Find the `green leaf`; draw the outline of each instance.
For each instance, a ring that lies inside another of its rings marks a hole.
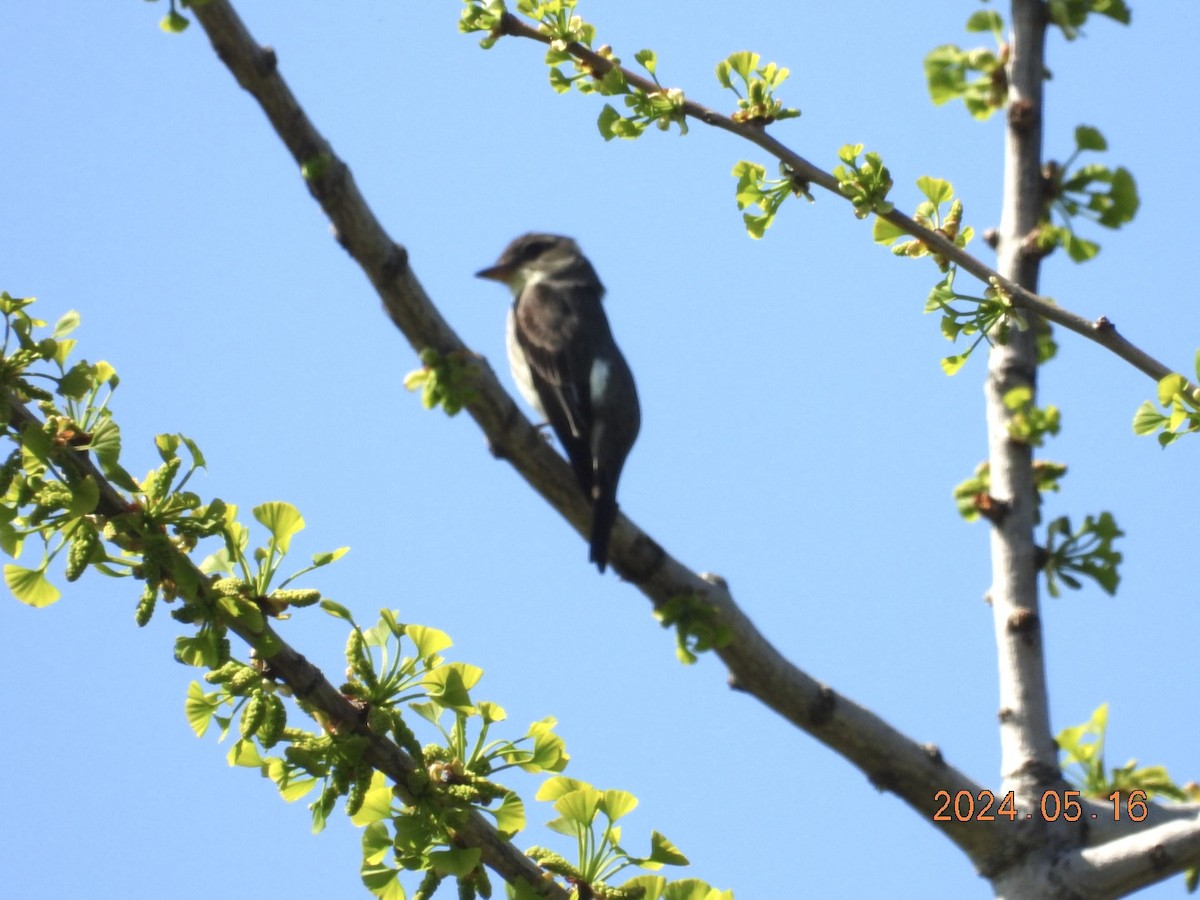
[[[92,441],[89,447],[106,477],[117,486],[129,491],[137,492],[139,487],[134,479],[118,463],[121,450],[121,436],[118,426],[109,418],[105,418],[94,428]]]
[[[579,790],[590,789],[591,785],[586,782],[565,776],[557,775],[544,782],[535,795],[535,799],[542,802],[553,801],[571,792]]]
[[[478,681],[483,671],[477,667],[462,663],[451,663],[429,673],[426,683],[430,700],[447,709],[469,714],[473,709],[468,691]]]
[[[211,640],[205,632],[198,635],[187,637],[177,637],[175,644],[175,658],[183,664],[198,667],[214,667],[217,663],[217,655]]]
[[[1125,167],[1118,167],[1113,173],[1108,198],[1110,205],[1101,215],[1099,222],[1106,227],[1117,228],[1133,219],[1140,205],[1140,200],[1135,181],[1131,173]]]
[[[652,50],[648,49],[644,49],[637,52],[634,58],[640,64],[649,72],[653,75],[656,74],[656,53]]]
[[[361,807],[351,818],[352,823],[357,827],[361,827],[382,821],[389,816],[394,798],[391,785],[386,777],[380,771],[375,771],[372,775],[371,782]],[[371,862],[379,862],[378,858]],[[389,839],[388,843],[389,849],[391,843]]]
[[[917,186],[930,201],[936,205],[949,201],[953,196],[953,187],[948,181],[927,176],[922,176],[917,179]]]
[[[367,824],[362,839],[362,853],[364,864],[376,865],[382,861],[392,849],[393,845],[391,838],[385,825],[377,822]]]
[[[946,357],[940,361],[941,366],[945,374],[949,376],[955,375],[965,364],[969,358],[969,354],[960,354]]]
[[[637,798],[632,794],[625,791],[611,789],[605,791],[603,797],[604,808],[610,820],[614,822],[633,811],[638,804]]]
[[[1078,237],[1072,232],[1066,231],[1064,237],[1065,248],[1070,258],[1076,262],[1088,261],[1098,253],[1100,248],[1097,243]]]
[[[560,772],[567,766],[570,757],[565,748],[565,742],[551,730],[557,722],[552,716],[532,724],[528,733],[534,737],[534,747],[531,757],[520,766],[527,772],[533,772],[538,770]]]
[[[495,818],[496,828],[503,834],[509,837],[523,830],[526,823],[526,819],[524,803],[518,795],[510,791],[503,796],[500,804],[496,809],[491,811]]]
[[[259,505],[252,510],[254,517],[269,530],[276,545],[281,553],[287,554],[291,538],[305,527],[304,519],[293,504],[280,501],[274,501]]]
[[[857,144],[846,144],[839,148],[837,155],[839,159],[847,165],[854,166],[857,158],[862,152],[864,146],[861,142]]]
[[[1078,150],[1106,151],[1108,147],[1107,141],[1099,130],[1090,126],[1079,125],[1075,131],[1075,141]]]
[[[481,855],[481,849],[474,847],[431,851],[428,855],[431,868],[443,875],[450,875],[461,878],[469,874],[478,866]]]
[[[657,831],[652,831],[651,840],[651,851],[650,860],[664,865],[687,866],[689,861],[674,844]]]
[[[51,336],[56,339],[63,337],[73,331],[80,323],[80,315],[76,310],[71,310],[62,316],[56,323]]]
[[[423,659],[437,654],[452,645],[452,641],[448,634],[438,629],[420,625],[406,625],[403,632],[416,645],[417,657]]]
[[[327,598],[320,600],[320,608],[332,616],[343,619],[348,622],[354,625],[354,620],[350,612],[346,607]]]
[[[62,593],[47,580],[43,569],[28,569],[7,563],[4,567],[4,578],[10,590],[17,599],[26,604],[36,608],[46,607],[59,600]]]
[[[212,721],[212,717],[221,705],[218,692],[205,694],[199,683],[193,681],[189,686],[185,703],[185,714],[191,728],[198,737],[203,737]]]
[[[877,216],[874,223],[873,230],[873,241],[886,246],[890,245],[899,238],[907,234],[904,230],[883,217]]]
[[[607,142],[618,136],[614,129],[615,126],[622,118],[619,112],[610,104],[606,103],[603,108],[598,118],[597,125],[601,135]]]
[[[1162,428],[1167,421],[1167,417],[1159,413],[1154,405],[1149,401],[1145,401],[1136,411],[1133,421],[1133,430],[1136,435],[1145,435],[1153,433]]]
[[[603,795],[600,791],[590,788],[576,790],[559,797],[554,804],[554,808],[564,820],[585,828],[591,825],[599,808]],[[568,831],[564,833],[575,833]]]
[[[336,561],[346,554],[350,550],[350,546],[344,546],[333,551],[314,554],[312,558],[313,568],[321,567]]]
[[[748,51],[741,51],[730,55],[727,60],[732,69],[738,73],[742,78],[748,82],[755,69],[757,68],[760,60],[759,54]]]
[[[409,704],[409,707],[420,716],[436,726],[444,710],[436,704],[430,703],[413,702]]]
[[[1157,396],[1161,405],[1166,406],[1170,404],[1175,397],[1183,392],[1187,383],[1185,378],[1176,372],[1163,377],[1157,383]]]
[[[1000,15],[992,10],[982,10],[974,13],[970,16],[966,24],[966,31],[971,32],[989,32],[1000,33],[1003,28],[1003,21]]]
[[[558,67],[551,67],[549,70],[549,78],[552,89],[557,93],[561,94],[569,91],[573,81],[567,76]],[[406,379],[406,387],[409,386]]]
[[[368,865],[365,860],[360,870],[360,877],[364,885],[372,895],[380,900],[407,900],[407,895],[397,876],[402,870],[381,865]]]
[[[253,740],[239,739],[231,747],[227,757],[230,766],[257,768],[263,766],[264,762]]]
[[[181,15],[174,10],[172,10],[160,21],[159,26],[164,32],[176,34],[181,33],[189,27],[190,21],[185,17]]]

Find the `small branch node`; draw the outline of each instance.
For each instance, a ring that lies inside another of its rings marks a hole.
[[[1028,131],[1036,121],[1036,111],[1033,102],[1025,97],[1011,103],[1008,112],[1008,121],[1011,128],[1017,131]]]
[[[1011,509],[1011,503],[997,498],[989,494],[979,494],[974,499],[974,506],[979,515],[996,526],[1001,525]]]
[[[837,695],[835,691],[826,685],[821,685],[808,711],[808,717],[813,728],[819,727],[827,723],[832,717],[837,705]]]
[[[277,70],[278,66],[278,61],[277,54],[274,48],[268,45],[263,45],[254,60],[254,67],[257,75],[264,77],[274,74]]]
[[[1009,616],[1006,624],[1009,632],[1014,634],[1027,636],[1036,633],[1040,625],[1039,616],[1032,610],[1025,608],[1016,608]]]
[[[1171,862],[1170,854],[1165,849],[1162,845],[1156,845],[1150,850],[1149,855],[1152,866],[1157,870],[1163,870],[1170,866]]]
[[[383,276],[390,282],[407,272],[409,265],[409,257],[407,249],[403,245],[393,242],[381,268]]]

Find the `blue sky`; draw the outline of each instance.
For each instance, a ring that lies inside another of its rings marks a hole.
[[[453,635],[451,655],[486,669],[478,695],[506,706],[514,729],[553,713],[573,758],[568,774],[642,799],[624,834],[635,849],[657,828],[692,858],[692,873],[743,897],[989,897],[988,886],[935,830],[817,742],[727,687],[714,659],[682,668],[640,593],[587,565],[585,544],[503,464],[492,459],[472,421],[427,411],[400,384],[417,361],[326,224],[261,113],[216,59],[198,26],[177,37],[157,30],[166,5],[129,2],[73,10],[13,3],[0,10],[8,75],[0,84],[7,135],[0,174],[2,290],[37,297],[43,319],[79,310],[81,355],[110,360],[123,379],[114,401],[131,471],[154,465],[153,435],[181,431],[198,441],[210,463],[195,489],[243,507],[283,498],[307,517],[297,557],[349,544],[352,553],[308,582],[370,622],[381,605]],[[276,48],[282,72],[460,336],[503,374],[505,290],[472,278],[515,234],[536,228],[577,236],[609,289],[608,316],[640,385],[644,425],[621,482],[622,509],[687,565],[722,574],[751,617],[800,667],[876,712],[983,783],[997,783],[996,686],[986,528],[959,520],[950,493],[985,454],[981,358],[947,379],[937,361],[952,350],[922,310],[934,267],[893,259],[835,197],[790,203],[762,242],[747,238],[734,202],[733,164],[763,154],[711,129],[604,144],[595,127],[599,101],[550,91],[540,47],[512,39],[485,53],[456,27],[460,3],[240,4],[255,38]],[[13,898],[211,896],[357,897],[358,833],[341,819],[313,838],[303,802],[288,806],[255,772],[230,769],[212,736],[197,741],[182,715],[190,671],[171,661],[175,624],[161,611],[144,631],[133,626],[137,587],[88,575],[45,611],[0,602],[0,681],[10,702],[5,749],[9,822],[0,867]],[[1112,599],[1093,587],[1044,604],[1054,728],[1076,724],[1110,701],[1109,763],[1164,764],[1180,782],[1196,777],[1200,726],[1191,710],[1200,609],[1186,562],[1193,553],[1196,441],[1161,450],[1129,427],[1153,383],[1101,349],[1062,333],[1060,356],[1041,374],[1042,400],[1062,408],[1064,431],[1042,453],[1072,467],[1046,516],[1112,511],[1125,531],[1122,591]],[[660,79],[713,107],[733,107],[711,73],[728,53],[749,48],[792,69],[781,95],[804,116],[775,126],[776,137],[827,169],[844,142],[881,152],[895,179],[894,200],[911,212],[920,174],[952,180],[977,232],[998,223],[1002,125],[928,102],[920,60],[936,44],[976,42],[961,26],[978,2],[844,5],[776,0],[749,5],[611,0],[580,9],[625,61],[644,46],[658,51]],[[1085,316],[1107,315],[1127,337],[1182,370],[1200,345],[1191,277],[1191,157],[1200,136],[1188,66],[1200,20],[1195,3],[1135,4],[1132,28],[1096,21],[1079,42],[1050,39],[1046,154],[1064,160],[1076,124],[1096,125],[1140,184],[1142,211],[1124,232],[1095,234],[1103,252],[1085,267],[1054,256],[1043,269],[1042,291]],[[283,634],[333,677],[343,668],[341,624],[313,610],[284,624]],[[531,808],[524,844],[543,843],[550,809]],[[1142,896],[1179,896],[1178,881]]]

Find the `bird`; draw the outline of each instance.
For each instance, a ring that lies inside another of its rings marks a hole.
[[[605,290],[595,270],[573,238],[545,233],[528,233],[510,241],[495,264],[476,273],[477,277],[506,283],[513,296],[506,323],[506,349],[514,380],[522,396],[548,422],[561,443],[581,490],[592,504],[588,559],[603,573],[607,566],[609,541],[617,512],[616,489],[627,457],[640,430],[640,403],[631,370],[615,341],[602,305]]]

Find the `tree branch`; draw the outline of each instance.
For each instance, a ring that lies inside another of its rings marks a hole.
[[[931,251],[950,260],[985,284],[997,283],[1010,298],[1014,306],[1053,322],[1102,346],[1156,381],[1175,371],[1121,336],[1114,323],[1104,316],[1091,320],[1065,309],[981,261],[938,232],[917,223],[912,217],[895,209],[881,217],[927,245]],[[816,166],[756,125],[742,123],[686,98],[682,107],[687,116],[710,126],[727,131],[756,145],[786,165],[799,180],[818,186],[845,200],[833,175]],[[548,44],[552,40],[519,17],[505,12],[499,30],[501,34],[526,38]],[[588,65],[599,78],[614,67],[611,61],[580,43],[569,43],[565,51]],[[619,67],[627,83],[642,91],[653,94],[661,91],[660,86],[625,67]],[[1187,390],[1195,390],[1196,386],[1188,382]],[[1018,236],[1023,240],[1030,231]]]
[[[1085,848],[1068,855],[1061,861],[1063,868],[1072,875],[1083,895],[1091,897],[1123,896],[1177,874],[1189,868],[1200,866],[1200,818],[1194,810],[1190,819],[1185,821],[1169,821],[1151,828],[1138,831],[1096,847]]]
[[[878,717],[832,691],[788,662],[753,625],[718,579],[705,579],[688,570],[622,514],[614,530],[610,552],[613,568],[659,606],[673,598],[690,597],[715,609],[731,640],[717,651],[729,670],[731,685],[747,692],[857,765],[878,788],[894,792],[931,822],[937,790],[978,792],[982,788],[943,760],[939,751],[907,738]],[[437,312],[409,266],[406,251],[388,236],[359,193],[348,168],[308,119],[277,70],[275,52],[258,46],[226,0],[212,0],[192,8],[220,59],[260,105],[282,141],[303,168],[309,189],[333,224],[338,241],[359,264],[381,298],[390,317],[416,350],[430,347],[443,354],[465,351],[465,346]],[[540,436],[500,385],[489,365],[480,357],[474,399],[465,407],[486,435],[493,452],[509,461],[527,482],[582,535],[586,533],[589,509],[566,464]],[[960,822],[934,823],[984,871],[992,869],[1006,830],[998,823]]]
[[[1188,820],[1171,820],[1152,827],[1133,826],[1136,830],[1102,845],[1068,850],[1053,856],[1039,856],[1028,865],[1013,867],[993,883],[996,900],[1078,900],[1111,900],[1164,880],[1200,864],[1200,821],[1193,810]]]
[[[1039,508],[1030,444],[1012,439],[1009,428],[1014,413],[1004,402],[1009,390],[1020,387],[1036,389],[1037,353],[1035,325],[1022,331],[1010,327],[1007,342],[993,341],[989,354],[986,392],[991,495],[1003,504],[1004,514],[993,519],[991,537],[993,579],[990,593],[1000,669],[1000,702],[1001,772],[1005,789],[1015,790],[1022,805],[1028,804],[1061,779],[1056,746],[1050,726],[1038,592],[1037,547],[1033,536]],[[1005,144],[1004,190],[1000,230],[999,267],[1007,279],[1036,291],[1041,255],[1023,240],[1036,226],[1044,205],[1041,169],[1045,18],[1042,0],[1014,0],[1012,7],[1013,36],[1010,44],[1008,120]]]
[[[332,733],[342,735],[354,734],[365,741],[362,760],[391,779],[398,795],[407,805],[432,799],[413,795],[408,786],[425,774],[423,761],[415,760],[393,741],[369,728],[364,710],[352,703],[323,674],[267,624],[254,633],[236,621],[222,620],[227,627],[252,647],[267,643],[278,649],[269,657],[271,677],[286,684],[306,709],[320,711],[323,726]],[[568,892],[547,878],[539,866],[501,835],[481,813],[470,809],[453,835],[460,846],[480,848],[482,862],[509,882],[527,881],[538,895],[553,900],[567,900]],[[84,478],[90,478],[99,486],[99,501],[94,512],[115,523],[125,522],[122,517],[131,510],[129,502],[83,451],[65,448],[56,457],[56,461]],[[183,552],[171,547],[169,566],[177,584],[197,583],[196,598],[209,610],[218,608],[209,577]],[[11,398],[8,424],[18,437],[28,427],[42,429],[43,422],[15,398]],[[144,535],[126,533],[128,537],[139,541]],[[190,577],[181,577],[182,570],[190,570]]]

